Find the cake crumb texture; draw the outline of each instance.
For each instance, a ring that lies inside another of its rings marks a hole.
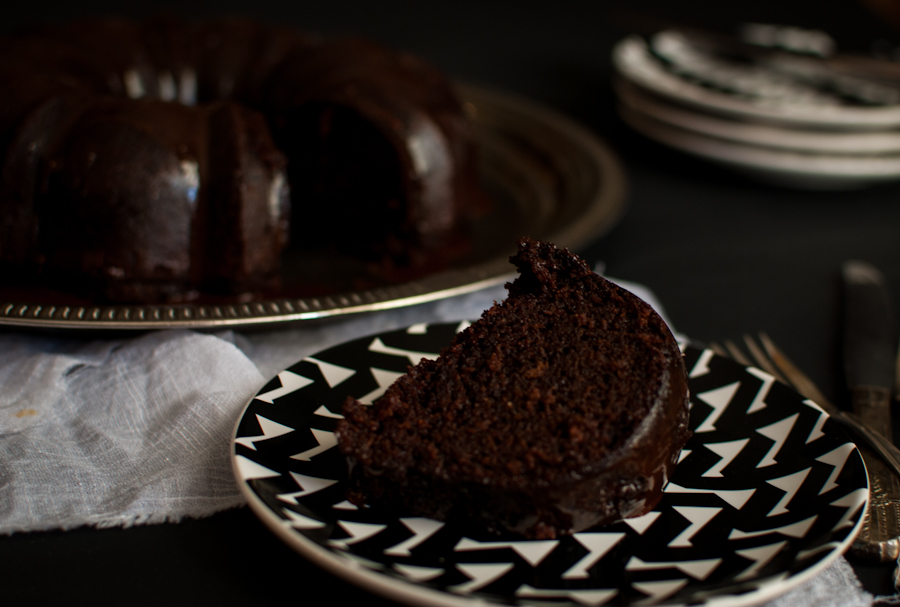
[[[593,273],[581,259],[552,245],[523,238],[513,261],[521,275],[508,286],[509,297],[489,310],[434,360],[424,360],[395,382],[371,408],[349,399],[339,429],[339,445],[352,461],[352,498],[358,502],[395,504],[438,519],[459,515],[484,521],[491,528],[508,528],[532,537],[552,537],[594,524],[645,512],[658,501],[664,483],[687,436],[687,383],[680,351],[659,315],[635,296]]]

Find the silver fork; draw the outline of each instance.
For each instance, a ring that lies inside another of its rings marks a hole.
[[[759,333],[758,341],[748,335],[744,335],[745,352],[734,342],[727,340],[721,345],[713,343],[708,346],[719,355],[731,358],[743,365],[758,367],[820,406],[829,416],[842,424],[866,444],[858,448],[866,464],[870,483],[870,500],[863,526],[850,552],[864,560],[886,562],[900,558],[900,450],[854,415],[840,409],[828,401],[814,383],[793,364],[765,333]],[[894,586],[900,585],[900,564],[894,571]]]
[[[828,400],[813,382],[795,365],[786,356],[765,333],[759,332],[759,343],[747,334],[743,338],[749,355],[730,340],[725,340],[722,345],[715,343],[709,343],[709,348],[719,355],[731,358],[742,365],[758,367],[820,406],[831,417],[843,425],[864,442],[884,460],[896,474],[900,477],[900,449],[877,432],[862,422],[852,413],[840,409]]]

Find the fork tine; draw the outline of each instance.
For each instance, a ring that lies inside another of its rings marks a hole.
[[[758,334],[759,344],[751,335],[745,334],[743,340],[750,354],[749,356],[736,344],[730,340],[723,341],[724,348],[716,343],[710,344],[710,349],[720,355],[728,357],[745,366],[755,366],[770,374],[779,381],[791,387],[804,396],[812,400],[826,409],[834,409],[814,383],[793,364],[763,331]]]
[[[756,363],[757,366],[785,384],[792,385],[792,383],[781,373],[773,362],[750,335],[745,334],[743,338],[746,345]]]
[[[821,402],[809,395],[812,391],[819,399],[822,395],[809,380],[798,371],[795,367],[785,368],[780,363],[784,361],[791,364],[783,354],[777,359],[773,352],[780,353],[768,337],[761,333],[760,338],[761,347],[752,336],[746,334],[742,337],[746,347],[749,352],[749,356],[736,344],[730,340],[724,340],[724,348],[715,343],[710,344],[710,348],[719,355],[726,356],[745,366],[756,366],[771,375],[781,382],[793,388],[816,402]],[[804,392],[804,390],[811,387],[811,390]],[[799,376],[799,381],[794,381]]]
[[[791,377],[791,382],[798,391],[818,404],[832,414],[836,407],[828,401],[815,384],[786,356],[764,332],[760,332],[758,336],[763,347],[774,364],[783,370],[784,374]]]
[[[852,430],[857,437],[869,445],[890,467],[900,477],[900,450],[896,446],[861,422],[853,415],[837,408],[825,398],[812,381],[799,370],[783,353],[766,334],[761,332],[759,338],[762,348],[758,347],[753,340],[745,336],[749,348],[753,348],[748,344],[753,343],[761,361],[771,361],[770,367],[774,365],[783,371],[782,375],[790,378],[790,382],[781,380],[794,388],[798,393],[816,403],[838,422]],[[717,354],[728,357],[746,366],[754,366],[737,345],[727,339],[722,347],[715,343],[709,344],[710,349]]]
[[[730,358],[729,353],[720,345],[716,342],[711,342],[707,344],[708,348],[713,351],[716,355],[721,356],[726,358]]]
[[[724,345],[731,358],[737,362],[745,366],[753,366],[753,364],[735,343],[730,340],[725,340]]]

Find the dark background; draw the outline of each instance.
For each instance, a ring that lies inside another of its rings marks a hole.
[[[669,23],[695,25],[731,32],[742,22],[775,23],[822,29],[832,34],[841,50],[866,53],[900,44],[900,33],[856,0],[683,0],[537,1],[371,2],[129,2],[18,2],[0,6],[0,29],[7,30],[43,21],[62,21],[89,14],[122,14],[138,17],[167,12],[192,17],[234,13],[320,32],[361,34],[428,58],[456,78],[517,93],[570,116],[610,144],[623,160],[629,179],[629,210],[618,226],[580,252],[590,261],[604,261],[608,275],[642,283],[656,291],[676,328],[697,341],[732,339],[763,329],[835,400],[842,399],[839,357],[839,266],[850,257],[869,261],[886,273],[895,301],[900,302],[900,185],[889,184],[852,192],[805,192],[765,186],[661,147],[631,132],[616,118],[610,84],[610,50],[623,35]],[[381,600],[335,579],[291,552],[244,508],[200,520],[123,530],[80,530],[0,536],[0,603],[7,605],[42,604],[284,604],[315,602],[326,588],[339,604],[382,604]],[[862,580],[872,592],[887,592],[890,567],[857,566]]]

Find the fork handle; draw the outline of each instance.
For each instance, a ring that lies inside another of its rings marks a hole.
[[[862,385],[852,389],[851,398],[852,408],[857,417],[865,424],[892,442],[891,402],[891,393],[889,389],[879,386]]]

